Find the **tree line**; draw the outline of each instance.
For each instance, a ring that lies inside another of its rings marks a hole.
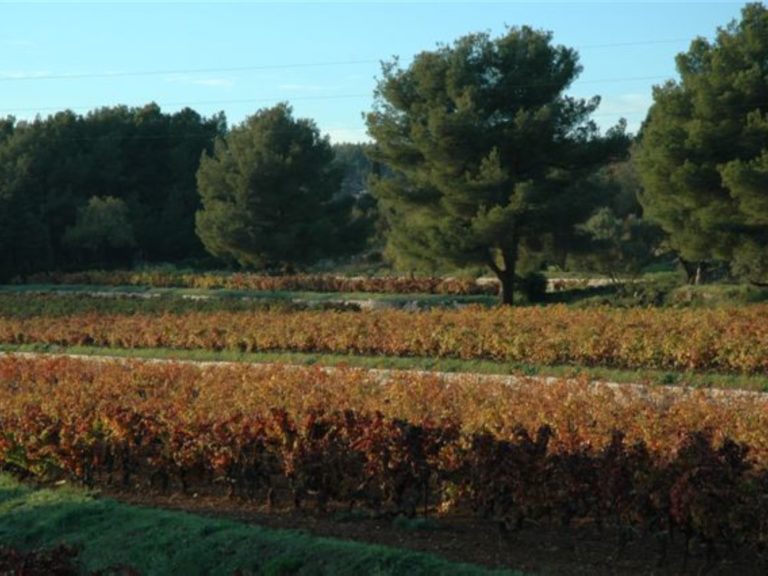
[[[0,121],[0,275],[6,278],[41,270],[214,259],[221,264],[287,272],[326,258],[337,258],[375,248],[400,269],[436,271],[450,267],[484,267],[500,279],[503,302],[513,303],[515,287],[547,264],[617,275],[636,272],[660,254],[675,255],[694,282],[715,266],[756,285],[768,282],[768,11],[761,3],[744,6],[741,19],[719,29],[713,42],[698,38],[676,61],[680,79],[654,88],[654,102],[637,136],[628,135],[624,121],[602,132],[591,117],[601,100],[569,97],[567,91],[582,70],[575,50],[554,44],[552,34],[524,26],[508,28],[503,35],[472,34],[420,54],[404,69],[396,59],[383,64],[372,108],[366,118],[371,144],[331,145],[311,119],[296,119],[286,102],[261,110],[230,129],[222,113],[206,119],[190,109],[166,115],[156,106],[103,108],[81,117],[69,111],[30,122]]]
[[[169,115],[153,103],[140,107],[104,107],[81,116],[69,110],[28,122],[0,118],[0,278],[5,279],[41,271],[126,267],[140,263],[183,262],[219,266],[231,262],[254,266],[284,265],[301,266],[320,257],[359,251],[368,231],[370,200],[358,202],[366,176],[361,172],[368,163],[361,145],[331,146],[308,120],[294,121],[286,104],[259,113],[241,126],[228,128],[223,112],[207,118],[188,108]],[[260,235],[276,249],[266,256],[248,253],[247,246],[236,253],[217,249],[224,241],[209,234],[217,204],[205,194],[208,173],[224,182],[232,179],[246,161],[239,184],[271,187],[268,195],[239,196],[243,203],[227,212],[227,229],[218,232],[238,237]],[[229,163],[219,157],[225,149],[240,154],[239,144],[253,129],[263,133],[262,155]],[[237,228],[237,222],[255,215],[266,227],[248,222],[248,230]],[[207,200],[207,210],[202,210],[201,194]]]
[[[106,264],[125,265],[137,259],[152,261],[177,261],[206,254],[194,230],[194,215],[199,205],[195,176],[201,153],[212,149],[214,140],[227,132],[223,114],[205,118],[189,108],[174,114],[164,114],[156,104],[140,108],[116,107],[98,109],[83,116],[67,111],[29,122],[17,122],[11,117],[0,122],[0,273],[4,277],[51,269],[68,269]]]

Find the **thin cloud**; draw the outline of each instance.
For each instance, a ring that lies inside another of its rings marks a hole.
[[[0,70],[0,78],[5,79],[11,79],[16,80],[21,79],[38,78],[45,77],[50,75],[50,71],[44,70]]]
[[[284,91],[299,92],[324,92],[338,90],[338,86],[329,86],[313,84],[288,83],[278,85],[279,89]]]
[[[233,87],[236,81],[232,78],[217,77],[203,78],[180,75],[174,75],[166,78],[166,82],[211,87],[228,88]]]

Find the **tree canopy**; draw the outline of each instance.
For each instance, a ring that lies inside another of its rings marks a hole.
[[[598,272],[616,280],[623,276],[639,274],[644,268],[658,258],[663,240],[663,232],[656,224],[645,218],[637,197],[642,188],[634,159],[637,147],[633,145],[629,159],[605,166],[593,176],[593,184],[603,191],[604,196],[599,209],[585,222],[576,226],[577,234],[569,250],[569,261],[579,270]]]
[[[684,260],[695,262],[717,260],[729,262],[734,273],[755,282],[766,282],[768,278],[768,10],[760,4],[749,4],[742,10],[741,19],[719,30],[713,43],[700,38],[692,42],[688,51],[677,56],[676,62],[680,79],[654,88],[654,102],[642,131],[638,163],[644,186],[641,200],[647,215],[657,221],[668,235],[672,246]]]
[[[106,266],[130,263],[130,251],[137,245],[127,206],[123,200],[108,196],[106,197],[92,197],[85,206],[79,209],[76,224],[66,229],[63,240],[72,251],[82,256],[85,263],[95,265]]]
[[[215,137],[226,129],[223,114],[206,119],[189,108],[173,114],[164,114],[155,103],[139,108],[121,106],[98,109],[83,116],[67,111],[29,122],[18,122],[11,118],[0,121],[0,277],[56,268],[69,268],[82,264],[82,256],[64,241],[66,231],[76,225],[79,212],[95,197],[112,197],[123,202],[134,235],[136,256],[147,261],[168,261],[204,255],[202,246],[194,231],[194,215],[199,203],[194,177],[202,151],[211,148]]]
[[[262,109],[217,141],[212,154],[203,156],[197,176],[203,207],[197,214],[197,232],[209,252],[220,258],[255,268],[289,268],[308,264],[321,258],[355,250],[355,236],[349,222],[353,199],[339,194],[342,173],[333,162],[334,154],[328,139],[321,136],[315,124],[311,120],[293,118],[290,105],[280,104],[274,107]]]
[[[375,108],[367,117],[368,129],[375,142],[372,158],[390,168],[391,175],[374,179],[373,190],[389,223],[388,254],[400,263],[446,263],[454,265],[485,264],[501,279],[503,302],[512,303],[514,281],[519,261],[532,262],[550,247],[567,240],[567,232],[591,214],[599,197],[584,179],[608,160],[623,156],[627,145],[623,123],[603,135],[589,118],[599,104],[599,97],[586,100],[568,96],[564,93],[581,71],[575,50],[552,44],[552,34],[523,27],[509,29],[502,37],[492,38],[487,34],[471,34],[434,51],[420,53],[406,70],[395,61],[384,64],[376,92]]]

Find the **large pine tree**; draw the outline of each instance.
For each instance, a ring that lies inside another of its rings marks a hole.
[[[342,173],[333,163],[334,154],[328,139],[321,136],[313,121],[293,118],[291,108],[285,103],[261,110],[231,130],[225,138],[217,141],[212,155],[203,156],[197,176],[203,207],[197,214],[197,231],[207,250],[215,256],[250,267],[290,269],[357,248],[349,243],[346,235],[353,199],[339,195]]]
[[[750,4],[743,9],[741,20],[719,30],[713,43],[699,38],[692,43],[688,52],[678,55],[676,62],[680,80],[654,88],[654,103],[643,128],[638,163],[644,186],[641,199],[646,215],[656,220],[669,236],[670,243],[683,260],[697,263],[714,260],[730,262],[734,273],[756,282],[768,280],[768,10],[760,4]]]
[[[388,176],[376,179],[372,188],[390,225],[388,251],[397,261],[444,263],[454,265],[486,265],[500,278],[503,303],[511,304],[518,262],[568,238],[574,224],[586,219],[595,207],[596,196],[582,181],[609,158],[621,157],[627,145],[621,124],[604,138],[589,117],[599,104],[599,97],[584,101],[564,94],[581,70],[575,50],[553,45],[551,34],[524,27],[510,29],[498,39],[482,33],[462,37],[451,45],[417,55],[407,70],[399,67],[397,61],[386,64],[377,86],[375,110],[368,115],[368,130],[375,140],[374,159],[389,167]]]

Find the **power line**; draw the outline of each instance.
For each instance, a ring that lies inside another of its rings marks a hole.
[[[225,99],[215,100],[172,102],[158,103],[160,107],[190,106],[249,103],[268,102],[318,100],[327,100],[344,99],[367,98],[371,97],[371,93],[361,94],[321,95],[313,96],[296,96],[289,99],[284,97],[261,98]],[[3,110],[4,113],[19,112],[53,111],[68,110],[94,110],[111,106],[100,105],[60,106],[36,107],[7,109]]]
[[[295,96],[288,98],[284,96],[275,97],[205,100],[193,101],[180,101],[157,103],[160,107],[185,107],[227,104],[240,104],[263,103],[286,101],[317,101],[347,99],[363,99],[373,98],[372,93],[319,95],[305,96]],[[18,112],[43,112],[71,110],[94,110],[119,106],[119,104],[113,106],[101,104],[89,105],[68,106],[64,105],[41,107],[9,108],[0,110],[0,114],[10,114]],[[643,81],[665,79],[669,76],[642,76],[638,77],[608,78],[580,81],[576,81],[572,85]],[[641,112],[635,109],[628,109],[624,111],[604,112],[595,112],[590,116],[619,116],[625,114],[636,114]],[[730,105],[720,104],[719,108],[734,109],[751,109],[755,107],[761,107],[765,104],[760,103],[756,104],[738,104]],[[536,84],[524,84],[507,86],[508,89],[521,89],[551,86],[546,82]]]
[[[287,99],[281,98],[256,98],[213,100],[157,103],[161,107],[173,107],[180,106],[185,107],[221,104],[246,104],[264,102],[279,102]],[[0,113],[58,111],[96,110],[121,106],[120,104],[113,106],[101,104],[97,105],[62,106],[19,108],[0,110]],[[352,99],[371,98],[371,93],[364,94],[323,95],[313,96],[296,96],[287,101]],[[737,109],[751,110],[757,108],[768,107],[768,102],[764,103],[734,104],[718,104],[719,109]],[[609,112],[603,112],[597,111],[590,116],[620,116],[624,114],[636,114],[642,112],[635,109],[628,109]]]
[[[33,81],[46,80],[71,80],[130,77],[182,74],[197,74],[231,72],[326,67],[369,64],[376,64],[381,60],[367,59],[359,59],[357,60],[299,63],[252,65],[225,67],[195,68],[113,72],[94,72],[63,74],[35,74],[15,76],[0,76],[0,82]],[[675,39],[668,39],[646,40],[584,45],[574,48],[578,50],[587,49],[615,48],[654,45],[684,42],[690,41],[690,39],[679,38]]]
[[[161,104],[161,106],[202,106],[209,105],[255,103],[264,102],[289,101],[328,100],[346,99],[373,98],[372,93],[364,94],[345,94],[302,96],[294,96],[289,98],[284,96],[272,97],[205,100],[198,101],[168,102]],[[637,76],[635,77],[621,77],[574,81],[572,85],[618,83],[668,79],[668,76]],[[16,108],[6,108],[0,112],[4,113],[21,112],[34,112],[60,110],[67,109],[76,110],[97,109],[103,105],[92,105],[62,106],[55,106]],[[512,85],[505,86],[508,89],[521,89],[538,88],[556,85],[555,83],[536,83]]]
[[[206,136],[199,133],[191,133],[189,134],[157,134],[131,135],[127,137],[121,136],[114,136],[107,134],[92,136],[71,137],[61,138],[66,141],[91,141],[114,140],[139,141],[142,140],[174,140],[197,139]],[[644,114],[644,112],[636,109],[628,109],[609,112],[597,112],[590,114],[589,118],[604,117],[621,117],[634,114]],[[719,109],[729,109],[749,111],[760,110],[764,107],[768,110],[768,101],[751,104],[725,105],[719,105]],[[327,135],[330,132],[339,130],[359,132],[367,132],[367,127],[358,125],[354,126],[350,125],[335,125],[329,127],[324,130],[319,129],[321,134]]]
[[[18,108],[0,111],[0,113],[27,112],[54,111],[71,111],[86,110],[93,111],[105,108],[112,108],[120,106],[132,106],[118,104],[113,106],[105,105],[62,106],[52,107]],[[158,103],[159,107],[192,106],[216,104],[273,102],[282,100],[278,98],[257,98],[255,99],[213,100],[190,102],[174,102]],[[369,98],[371,94],[346,94],[348,95],[295,97],[291,100],[323,100]],[[645,113],[632,107],[625,110],[617,110],[609,112],[596,110],[590,117],[612,117]],[[737,109],[752,110],[764,106],[768,107],[768,103],[763,104],[759,103],[755,104],[718,105],[722,109]],[[335,129],[357,129],[357,127],[347,126],[339,127]]]
[[[611,78],[606,78],[590,80],[575,80],[572,85],[583,84],[622,83],[624,82],[647,81],[654,80],[669,79],[669,76],[663,75],[656,75],[652,76],[619,77]],[[533,84],[525,86],[511,86],[514,88],[530,88],[547,86],[552,84],[543,83],[538,84]]]
[[[11,76],[0,77],[0,81],[4,82],[15,81],[46,80],[66,80],[128,77],[162,75],[232,72],[303,68],[324,67],[378,63],[378,60],[349,60],[347,61],[304,63],[288,64],[258,65],[212,68],[176,69],[144,71],[106,72],[43,75]]]
[[[578,50],[588,49],[605,48],[630,47],[635,46],[655,45],[687,42],[691,42],[691,38],[677,38],[675,39],[665,39],[641,41],[629,41],[625,42],[609,43],[585,45],[575,48]]]

